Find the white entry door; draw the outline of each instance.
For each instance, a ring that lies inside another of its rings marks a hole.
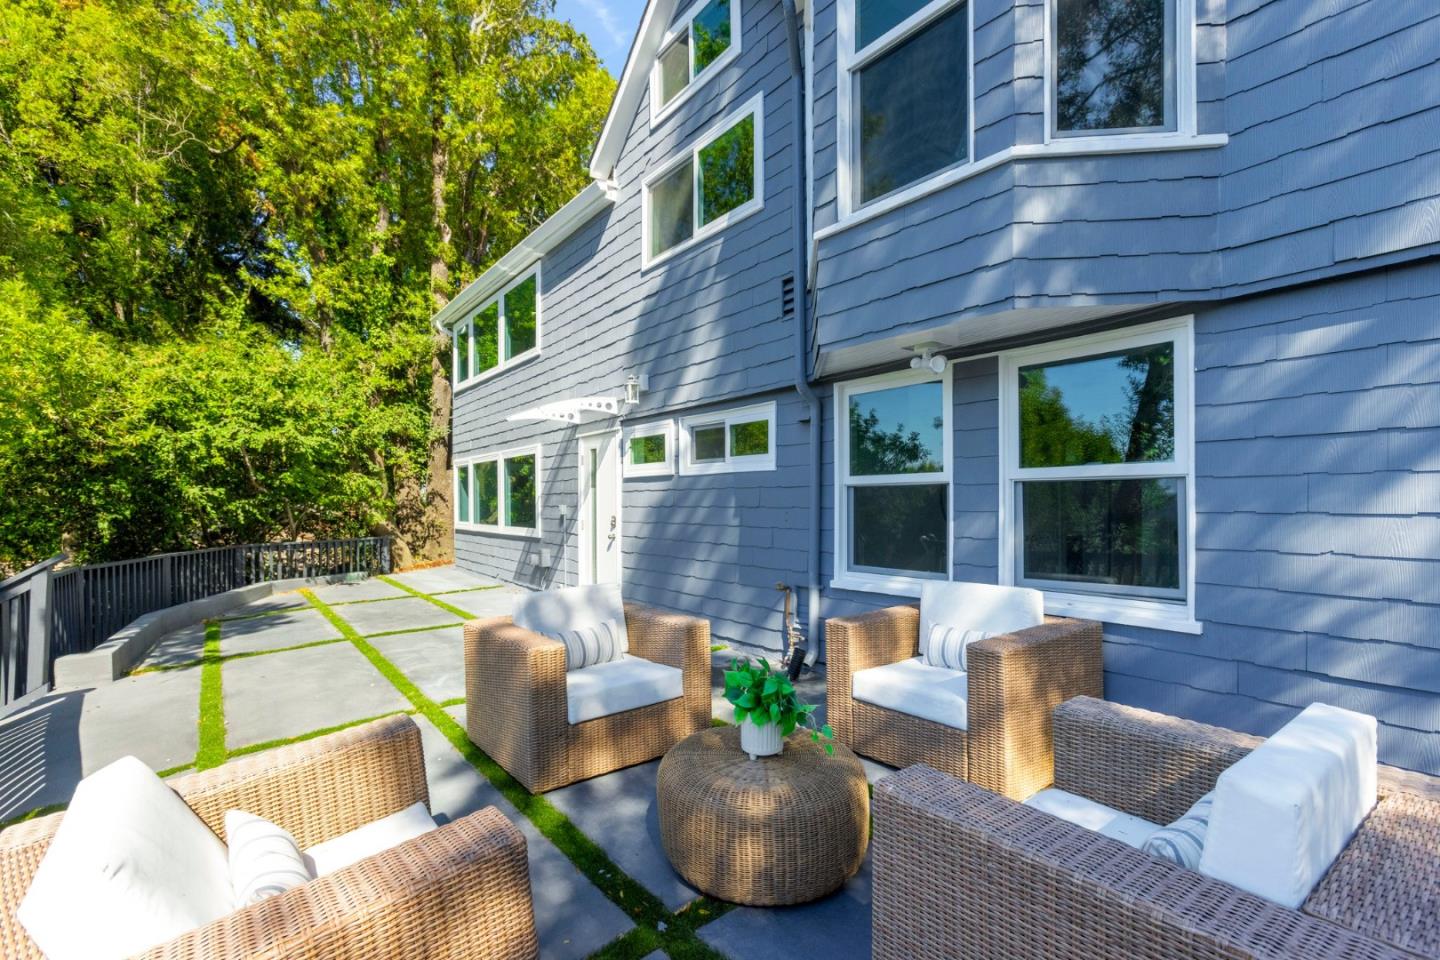
[[[579,501],[580,583],[619,583],[621,576],[620,483],[621,468],[620,453],[620,433],[617,431],[580,437],[580,496]]]

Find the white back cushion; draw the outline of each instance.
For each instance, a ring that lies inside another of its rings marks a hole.
[[[17,912],[18,919],[48,960],[118,960],[144,951],[234,911],[225,845],[183,801],[138,759],[126,756],[82,780]]]
[[[1136,848],[1142,848],[1152,835],[1163,828],[1158,825],[1099,803],[1082,796],[1055,788],[1048,788],[1033,795],[1022,803],[1078,826],[1111,838]]]
[[[407,841],[436,829],[436,825],[424,802],[417,802],[407,808],[311,847],[304,851],[305,864],[314,877],[323,877],[374,855],[393,848]]]
[[[1376,718],[1316,702],[1218,778],[1210,824],[1200,862],[1200,872],[1291,908],[1301,905],[1377,802],[1377,727]]]
[[[628,652],[628,638],[626,633],[623,603],[619,584],[590,585],[529,593],[517,598],[513,608],[513,621],[519,627],[557,638],[564,632],[599,626],[606,623],[618,623],[620,653]]]
[[[1044,620],[1043,594],[1034,589],[962,582],[926,582],[922,588],[920,611],[920,637],[922,655],[934,626],[952,627],[994,635],[1006,634],[1042,624]]]

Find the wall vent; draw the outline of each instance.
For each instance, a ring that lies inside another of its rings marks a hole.
[[[781,283],[781,296],[782,318],[793,318],[796,309],[795,280],[793,275],[789,275],[782,278]]]

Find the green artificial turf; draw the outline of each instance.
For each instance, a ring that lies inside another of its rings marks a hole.
[[[206,636],[201,671],[198,734],[199,744],[194,765],[197,770],[206,770],[220,765],[227,759],[225,741],[225,726],[221,668],[222,658],[220,654],[220,623],[211,619],[206,625]]]

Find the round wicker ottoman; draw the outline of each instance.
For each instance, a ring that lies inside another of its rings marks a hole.
[[[831,757],[803,731],[790,736],[781,755],[751,760],[740,749],[738,727],[712,728],[691,735],[664,755],[657,778],[658,811],[663,847],[676,870],[696,889],[720,899],[745,905],[784,905],[810,901],[834,891],[860,868],[868,840],[869,801],[864,771],[854,754],[837,742]]]

